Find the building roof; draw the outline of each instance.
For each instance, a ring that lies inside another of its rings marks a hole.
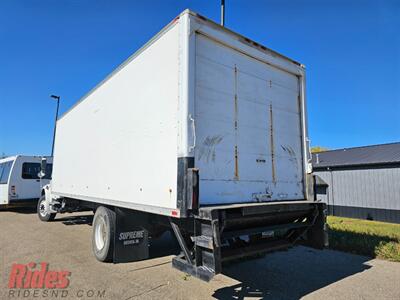
[[[380,165],[400,164],[400,142],[392,143],[351,148],[347,148],[314,153],[312,156],[313,169],[333,167],[342,167]]]

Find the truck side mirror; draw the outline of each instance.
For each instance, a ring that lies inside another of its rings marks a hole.
[[[43,178],[46,174],[47,158],[43,157],[41,158],[40,171],[38,174],[38,177],[41,178]]]

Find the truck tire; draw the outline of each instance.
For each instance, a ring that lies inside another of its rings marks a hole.
[[[93,252],[97,260],[103,262],[111,262],[113,258],[114,243],[115,223],[115,212],[112,210],[103,206],[99,206],[96,210],[93,222],[92,237],[92,246]]]
[[[46,207],[45,200],[46,202],[45,195],[42,195],[39,200],[37,206],[37,213],[40,220],[44,222],[48,222],[54,220],[56,213],[49,213],[46,209]]]

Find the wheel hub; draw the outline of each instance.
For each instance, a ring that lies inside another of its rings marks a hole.
[[[45,200],[42,200],[40,203],[39,208],[39,212],[42,217],[45,217],[47,214],[45,202]]]
[[[104,217],[100,217],[96,225],[95,232],[95,241],[96,247],[98,250],[102,250],[104,247],[106,243],[107,236],[106,227],[106,223],[104,219]]]

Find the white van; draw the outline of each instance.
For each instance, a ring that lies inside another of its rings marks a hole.
[[[38,199],[40,198],[42,187],[50,182],[52,170],[52,157],[45,157],[47,162],[46,167],[45,176],[40,179],[39,176],[41,169],[42,156],[26,156],[18,155],[0,159],[0,208],[17,206],[32,205],[36,205]]]

